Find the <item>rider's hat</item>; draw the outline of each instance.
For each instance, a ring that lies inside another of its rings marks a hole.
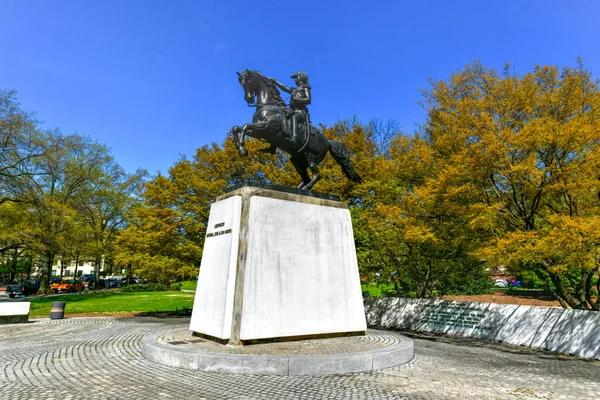
[[[308,75],[305,73],[301,71],[298,71],[291,76],[291,78],[296,79],[302,80],[308,83]]]

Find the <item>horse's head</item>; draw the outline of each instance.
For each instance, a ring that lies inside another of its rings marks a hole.
[[[250,105],[256,104],[257,107],[264,105],[278,105],[285,108],[285,104],[281,97],[279,91],[271,79],[267,78],[257,71],[245,69],[242,73],[237,72],[239,81],[244,89],[244,100]]]
[[[256,92],[256,80],[257,78],[254,72],[247,69],[241,73],[237,72],[238,76],[238,80],[244,89],[244,97],[245,101],[249,104],[254,104],[255,100]]]

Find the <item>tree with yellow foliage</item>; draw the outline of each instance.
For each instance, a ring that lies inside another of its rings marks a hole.
[[[473,253],[492,266],[504,266],[513,272],[532,271],[550,286],[564,307],[599,310],[600,234],[600,200],[597,195],[600,188],[600,93],[589,72],[580,63],[576,68],[536,67],[533,72],[512,76],[507,65],[502,75],[476,62],[445,81],[436,82],[426,96],[428,107],[428,119],[425,129],[427,140],[441,169],[429,186],[438,186],[438,192],[448,202],[461,206],[472,230],[471,240],[478,243],[480,249]]]
[[[213,144],[199,148],[192,159],[182,159],[169,169],[168,176],[159,175],[145,185],[141,204],[132,210],[127,228],[120,233],[117,240],[114,261],[123,266],[131,266],[132,271],[149,280],[166,283],[174,279],[186,279],[198,274],[211,203],[218,197],[237,185],[247,182],[254,182],[296,187],[297,175],[286,153],[267,154],[259,151],[265,145],[257,141],[247,141],[250,158],[239,158],[232,138],[228,137],[222,145]],[[322,167],[325,177],[320,181],[319,190],[339,195],[350,203],[365,196],[360,186],[352,185],[343,175],[338,165],[330,157]],[[366,152],[365,132],[359,129],[355,131],[340,129],[327,131],[328,136],[347,140],[349,151],[362,154]],[[368,156],[364,155],[352,160],[357,168],[368,165]],[[376,174],[372,167],[365,168],[367,176]]]
[[[211,204],[218,197],[234,186],[248,181],[267,182],[267,176],[281,184],[291,184],[296,180],[281,153],[275,155],[265,154],[257,150],[265,145],[255,141],[249,141],[247,145],[252,157],[243,160],[237,156],[237,151],[231,138],[226,139],[223,146],[215,144],[199,148],[192,159],[183,159],[174,164],[169,170],[167,176],[159,175],[146,183],[141,204],[134,208],[130,214],[127,228],[119,233],[117,240],[114,260],[117,264],[128,267],[133,272],[151,281],[166,283],[176,280],[188,279],[197,275],[202,255],[202,251]]]
[[[371,212],[365,210],[374,234],[381,242],[377,251],[380,255],[389,254],[389,262],[385,269],[388,275],[393,275],[397,295],[414,295],[421,298],[442,295],[449,292],[485,290],[487,282],[481,262],[468,253],[474,249],[470,236],[470,230],[464,209],[465,199],[455,193],[451,183],[444,178],[449,172],[447,163],[437,154],[425,137],[419,134],[412,136],[399,134],[392,141],[385,167],[378,169],[380,180],[374,190],[375,206]],[[450,198],[447,193],[454,193],[456,197]]]

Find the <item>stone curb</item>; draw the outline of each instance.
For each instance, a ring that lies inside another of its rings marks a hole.
[[[264,355],[232,354],[202,351],[181,348],[158,342],[158,337],[175,330],[168,330],[144,338],[142,353],[145,358],[156,363],[174,367],[207,372],[260,375],[279,375],[290,376],[339,374],[359,372],[368,372],[397,366],[411,361],[414,356],[414,345],[411,339],[396,333],[386,332],[397,337],[400,343],[381,349],[351,353],[304,355]]]

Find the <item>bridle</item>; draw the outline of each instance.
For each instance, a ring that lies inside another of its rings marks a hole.
[[[255,97],[257,96],[256,83],[255,79],[252,79],[257,77],[261,80],[271,93],[272,97],[273,95],[272,90],[270,86],[267,82],[265,78],[262,74],[252,73],[248,69],[241,74],[244,75],[244,82],[248,76],[248,83],[252,85],[251,90],[253,102],[251,103],[247,102],[247,107],[254,108],[258,107],[255,101]],[[282,112],[284,107],[275,101],[274,104],[263,104],[262,106],[274,105],[280,108]],[[245,91],[247,87],[243,84]]]
[[[256,103],[255,102],[256,93],[255,84],[254,80],[250,77],[250,73],[246,70],[240,74],[240,82],[244,88],[245,92],[248,90],[251,90],[252,98],[252,103],[248,102],[246,102],[247,106],[251,108],[253,107],[257,107]],[[247,90],[246,86],[247,84],[251,84],[251,88]]]

